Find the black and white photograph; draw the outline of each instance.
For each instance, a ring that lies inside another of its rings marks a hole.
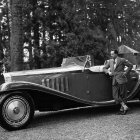
[[[140,0],[0,0],[0,140],[140,140]]]

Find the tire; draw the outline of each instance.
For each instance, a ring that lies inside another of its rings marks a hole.
[[[8,95],[2,95],[2,97],[0,99],[0,125],[5,129],[11,131],[25,128],[31,121],[33,119],[34,113],[34,104],[32,99],[28,94],[24,93],[25,94],[21,93],[15,92],[17,93],[6,94]]]

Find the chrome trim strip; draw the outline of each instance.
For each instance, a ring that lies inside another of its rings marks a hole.
[[[68,77],[65,77],[65,83],[66,91],[69,91],[69,88]]]
[[[46,79],[47,88],[48,87],[50,87],[50,79]]]
[[[51,79],[51,83],[52,85],[51,86],[54,90],[55,88],[55,79],[53,79],[55,78]]]
[[[59,78],[56,78],[56,90],[60,90],[59,85]]]
[[[64,92],[64,77],[62,77],[60,78],[61,84],[61,91]]]

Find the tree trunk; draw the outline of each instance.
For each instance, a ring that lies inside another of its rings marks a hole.
[[[108,24],[109,28],[109,32],[110,32],[112,36],[112,41],[111,39],[112,44],[111,42],[112,49],[117,49],[117,45],[118,47],[117,42],[117,35],[113,24],[111,23]]]
[[[16,71],[23,70],[23,35],[22,18],[22,10],[23,2],[24,0],[20,1],[22,0],[11,0],[11,22],[12,20],[11,27],[11,36],[10,40],[11,56],[11,71]]]
[[[4,56],[3,52],[2,39],[1,27],[1,23],[0,25],[0,62],[2,60]]]
[[[39,24],[37,20],[35,12],[36,10],[37,0],[33,0],[33,25],[34,39],[33,37],[34,41],[34,46],[33,44],[34,48],[34,56],[35,68],[37,69],[41,68],[40,54],[39,41]]]
[[[4,56],[3,51],[2,38],[2,34],[1,21],[0,23],[0,62],[2,60]],[[0,22],[2,19],[2,13],[0,13]]]
[[[7,0],[6,4],[8,8],[7,9],[7,13],[6,18],[7,16],[7,20],[8,34],[8,50],[10,50],[10,29],[11,31],[10,24],[10,12],[9,7],[10,9],[10,0]]]
[[[30,39],[29,44],[29,49],[28,47],[29,55],[29,63],[30,69],[33,69],[33,59],[32,48],[32,44]]]

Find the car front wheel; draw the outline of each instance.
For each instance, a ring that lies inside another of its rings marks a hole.
[[[0,124],[4,129],[11,130],[16,130],[21,129],[25,127],[29,124],[32,119],[34,115],[34,105],[32,99],[29,95],[25,94],[19,94],[15,93],[14,95],[13,93],[9,95],[3,95],[3,97],[1,97],[0,106]]]

